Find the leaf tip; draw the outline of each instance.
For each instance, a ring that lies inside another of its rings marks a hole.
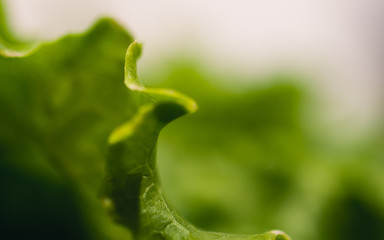
[[[125,60],[125,82],[128,87],[132,89],[134,89],[142,86],[139,80],[139,78],[137,72],[137,61],[141,55],[142,49],[142,44],[135,40],[129,46],[126,53]]]
[[[132,42],[129,46],[127,52],[130,54],[136,59],[140,57],[142,50],[142,43],[141,43],[136,40]]]

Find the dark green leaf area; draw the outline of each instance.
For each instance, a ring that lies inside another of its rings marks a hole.
[[[154,111],[156,116],[160,122],[168,123],[173,120],[177,118],[186,114],[188,112],[187,111],[184,107],[174,103],[170,102],[164,102],[164,103],[157,105]]]
[[[326,205],[320,219],[320,227],[321,239],[328,239],[332,240],[343,239],[357,240],[364,239],[384,239],[384,231],[383,227],[384,219],[384,212],[372,198],[378,198],[374,195],[368,197],[359,192],[355,186],[349,186],[337,196],[334,196]]]
[[[72,189],[70,185],[51,176],[42,176],[41,173],[19,168],[14,166],[7,166],[3,163],[1,164],[0,185],[1,193],[0,216],[0,239],[59,239],[63,240],[72,239],[95,239],[93,234],[90,230],[92,227],[84,217],[83,213],[79,204],[79,200]]]

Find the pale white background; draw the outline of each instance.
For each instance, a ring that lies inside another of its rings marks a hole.
[[[384,0],[221,0],[108,0],[5,0],[14,29],[22,36],[45,39],[54,39],[69,32],[80,32],[86,29],[100,16],[113,16],[134,34],[136,38],[145,43],[145,53],[141,63],[141,71],[145,71],[164,58],[182,50],[186,53],[203,58],[208,66],[224,72],[228,71],[246,75],[265,75],[281,69],[292,69],[307,75],[312,87],[317,90],[324,104],[323,114],[325,122],[333,127],[347,124],[348,128],[347,132],[359,134],[373,129],[383,111],[384,41]]]

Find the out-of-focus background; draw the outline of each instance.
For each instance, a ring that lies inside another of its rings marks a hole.
[[[295,239],[384,239],[384,178],[381,173],[384,168],[384,118],[384,0],[323,0],[221,1],[217,0],[201,1],[152,0],[138,1],[116,0],[107,1],[75,0],[58,1],[40,0],[5,0],[5,4],[12,29],[23,39],[53,40],[65,34],[83,32],[101,16],[111,16],[128,29],[136,38],[144,43],[144,52],[138,69],[145,85],[175,88],[195,98],[200,106],[199,113],[179,120],[166,129],[159,143],[159,162],[163,184],[170,200],[181,214],[196,225],[209,230],[243,233],[263,232],[275,228],[284,230]]]

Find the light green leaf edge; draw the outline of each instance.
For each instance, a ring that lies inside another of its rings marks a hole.
[[[8,28],[8,23],[4,3],[3,5],[4,0],[0,0],[0,56],[7,57],[24,57],[34,52],[38,48],[36,43],[32,42],[23,42],[14,37],[10,30]]]
[[[210,232],[198,229],[178,215],[168,204],[162,192],[158,176],[156,161],[156,145],[160,131],[167,124],[173,120],[186,114],[192,113],[197,110],[197,105],[194,100],[178,92],[166,89],[159,89],[145,88],[140,82],[137,72],[137,59],[141,56],[142,45],[136,41],[129,46],[126,54],[125,73],[125,83],[129,90],[138,93],[136,97],[146,96],[148,103],[141,106],[131,120],[116,128],[110,136],[104,183],[101,192],[101,198],[104,206],[110,214],[114,221],[127,227],[132,231],[135,239],[192,240],[227,239],[280,240],[290,240],[289,236],[282,232],[277,230],[255,235],[245,235]]]

